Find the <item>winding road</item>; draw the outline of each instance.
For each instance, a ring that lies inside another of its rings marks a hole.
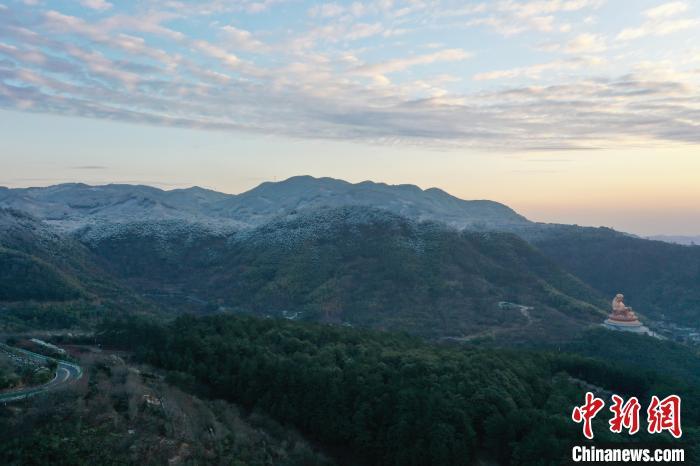
[[[42,385],[29,387],[0,393],[0,403],[5,403],[19,400],[60,388],[79,380],[83,374],[81,367],[78,365],[51,358],[32,352],[0,344],[0,349],[22,355],[28,358],[42,363],[53,360],[58,364],[54,378],[50,381]]]

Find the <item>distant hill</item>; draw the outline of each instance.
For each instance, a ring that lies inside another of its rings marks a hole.
[[[240,212],[249,212],[269,218],[285,212],[311,210],[323,207],[364,206],[382,209],[407,218],[420,221],[425,220],[440,222],[453,227],[464,228],[502,229],[512,225],[521,225],[531,223],[505,205],[493,201],[481,200],[466,201],[452,196],[437,188],[423,190],[413,185],[391,185],[367,181],[355,184],[330,178],[314,178],[309,176],[293,177],[278,183],[264,183],[254,189],[224,201],[220,206],[224,212],[234,217]]]
[[[42,188],[0,189],[0,206],[18,209],[70,231],[89,225],[109,223],[128,223],[146,219],[150,221],[178,221],[208,225],[212,229],[234,230],[259,226],[275,218],[299,211],[346,206],[365,206],[383,209],[411,219],[437,221],[457,228],[502,229],[530,224],[527,220],[506,206],[492,201],[467,201],[459,199],[435,188],[424,190],[412,185],[390,185],[368,181],[355,184],[335,179],[301,176],[275,183],[268,182],[239,195],[225,194],[196,187],[192,188],[167,191],[147,186],[114,184],[102,186],[91,186],[83,184],[65,184]]]
[[[212,213],[212,206],[230,196],[225,194],[194,187],[183,190],[164,191],[150,186],[113,184],[102,186],[92,186],[76,183],[71,183],[47,187],[0,190],[0,206],[20,210],[59,228],[64,231],[73,231],[89,225],[101,225],[109,223],[123,224],[146,219],[150,221],[175,220],[197,223],[222,223],[229,227],[241,227],[232,219],[217,219]]]

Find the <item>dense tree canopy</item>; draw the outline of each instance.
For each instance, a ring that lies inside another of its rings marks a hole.
[[[648,380],[580,356],[434,346],[408,336],[372,333],[336,327],[304,325],[275,320],[222,316],[205,318],[181,317],[166,328],[140,321],[106,323],[100,336],[105,344],[134,346],[141,358],[172,371],[172,379],[183,386],[199,390],[211,396],[229,399],[248,407],[262,409],[280,421],[291,424],[326,445],[342,448],[364,463],[382,465],[468,465],[477,457],[489,457],[503,464],[560,464],[572,442],[581,440],[579,427],[569,421],[571,410],[584,391],[570,375],[603,381],[620,393],[642,394],[652,386]],[[606,428],[601,422],[600,432],[604,437]]]
[[[537,333],[539,338],[552,338],[575,331],[588,323],[601,321],[606,313],[599,308],[606,303],[595,291],[558,267],[528,243],[512,234],[489,232],[459,232],[438,224],[418,223],[380,210],[363,208],[340,208],[295,216],[265,225],[253,231],[243,231],[229,236],[186,231],[163,236],[162,232],[131,229],[91,244],[94,253],[107,260],[111,271],[139,289],[160,290],[159,297],[181,291],[179,306],[200,302],[266,315],[280,316],[282,311],[298,312],[301,319],[333,322],[431,336],[461,336],[494,329],[522,334]],[[532,307],[533,326],[518,310],[499,308],[500,301],[516,302]]]
[[[674,322],[694,325],[700,316],[700,246],[684,246],[657,241],[651,241],[616,232],[606,228],[585,228],[570,226],[561,226],[551,229],[533,241],[536,246],[558,264],[610,298],[616,293],[623,292],[632,306],[642,314],[657,319],[664,317]]]
[[[17,251],[0,247],[0,301],[20,301],[27,300],[50,301],[61,301],[78,298],[82,293],[77,285],[68,278],[61,272],[49,264],[33,256]]]

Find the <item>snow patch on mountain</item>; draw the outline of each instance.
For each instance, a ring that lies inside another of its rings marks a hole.
[[[458,229],[509,230],[529,225],[529,221],[506,206],[492,201],[464,201],[436,188],[424,190],[412,185],[391,185],[366,181],[354,184],[341,180],[300,176],[276,183],[268,182],[239,195],[226,194],[197,187],[166,191],[148,186],[115,184],[96,186],[74,183],[40,188],[0,189],[0,206],[18,209],[45,221],[64,232],[92,231],[91,235],[114,234],[125,224],[160,222],[164,225],[200,225],[212,231],[237,231],[256,228],[276,219],[317,210],[353,206],[376,208],[417,221],[439,222]]]
[[[198,223],[182,220],[160,220],[154,221],[112,222],[104,222],[94,221],[83,225],[72,234],[85,244],[94,245],[106,239],[118,239],[133,236],[152,237],[164,243],[175,237],[188,239],[192,241],[203,236],[229,236],[237,231],[236,224],[229,222],[219,222],[211,221]]]
[[[241,242],[260,245],[275,244],[288,251],[292,251],[308,241],[314,242],[325,239],[337,241],[339,228],[347,229],[351,236],[356,237],[362,233],[362,228],[374,226],[384,231],[396,231],[397,244],[404,246],[421,255],[424,251],[423,235],[445,231],[449,227],[432,222],[420,222],[402,217],[382,209],[359,206],[346,206],[335,208],[324,208],[313,211],[286,215],[255,229],[244,229],[229,237],[230,243]]]

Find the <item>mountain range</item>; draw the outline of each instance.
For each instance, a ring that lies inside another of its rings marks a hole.
[[[108,223],[128,223],[141,220],[154,221],[181,221],[218,227],[229,231],[256,227],[282,215],[324,208],[347,206],[364,206],[382,209],[411,219],[436,221],[458,228],[505,229],[529,224],[527,220],[503,204],[486,200],[464,201],[436,188],[423,190],[413,185],[390,185],[367,181],[355,184],[335,179],[300,176],[276,183],[266,182],[251,190],[238,195],[226,194],[197,187],[166,191],[149,186],[112,184],[103,186],[93,186],[72,183],[47,187],[14,189],[0,188],[0,206],[21,210],[67,231],[73,231],[90,225]]]
[[[700,248],[646,240],[604,228],[533,223],[503,204],[485,200],[465,201],[434,188],[366,182],[353,184],[340,180],[302,176],[275,183],[266,183],[235,196],[199,188],[166,191],[148,186],[66,184],[42,188],[0,189],[0,276],[5,278],[0,288],[0,302],[115,302],[119,308],[152,307],[167,315],[183,312],[240,312],[412,332],[438,338],[530,338],[550,340],[565,337],[604,320],[611,295],[623,290],[642,317],[683,322],[700,317]]]

